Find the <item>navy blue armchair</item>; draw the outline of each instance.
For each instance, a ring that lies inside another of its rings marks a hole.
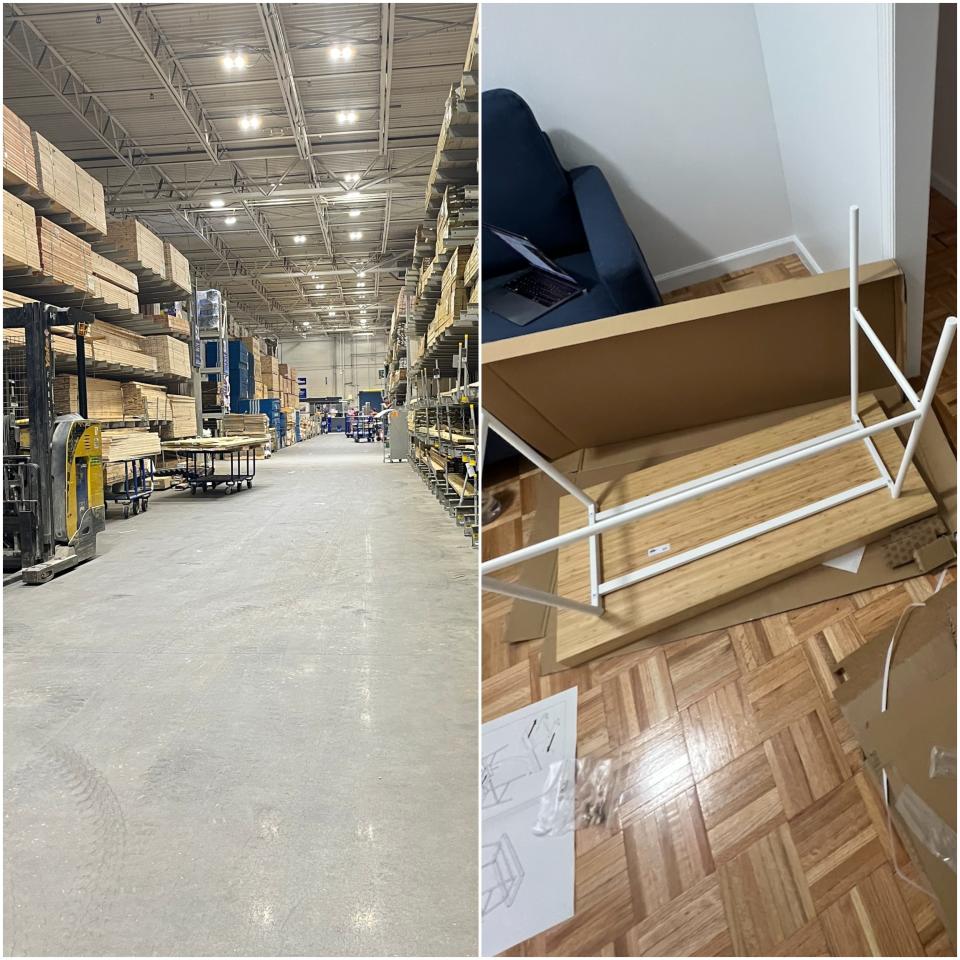
[[[482,115],[483,223],[527,236],[554,261],[589,283],[589,291],[525,326],[518,326],[490,311],[482,312],[482,340],[489,342],[661,305],[661,297],[634,235],[626,223],[602,171],[593,165],[567,171],[562,167],[547,134],[541,130],[528,104],[512,90],[499,89],[483,92]],[[527,267],[526,262],[489,230],[483,230],[482,271],[484,287],[504,282],[510,275]]]

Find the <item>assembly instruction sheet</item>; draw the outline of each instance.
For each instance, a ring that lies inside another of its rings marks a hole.
[[[553,762],[575,759],[577,736],[577,688],[573,688],[483,724],[481,743],[482,865],[482,954],[490,957],[571,917],[574,911],[574,833],[545,837],[533,833],[548,768]]]

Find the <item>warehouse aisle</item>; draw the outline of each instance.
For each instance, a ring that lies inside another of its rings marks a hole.
[[[306,441],[260,465],[253,490],[205,498],[175,491],[156,495],[145,516],[108,522],[97,559],[43,587],[8,586],[5,599],[5,945],[7,954],[459,955],[476,953],[477,556],[407,464],[382,464],[380,445],[357,445],[335,434]]]

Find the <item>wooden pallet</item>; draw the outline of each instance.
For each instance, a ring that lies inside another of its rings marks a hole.
[[[626,645],[673,624],[797,573],[936,511],[938,506],[915,468],[911,466],[901,497],[895,500],[885,488],[608,595],[602,618],[561,609],[557,618],[557,657],[570,667]],[[863,442],[842,447],[668,509],[601,535],[601,580],[610,580],[656,561],[877,478],[877,469]],[[588,492],[605,510],[847,425],[850,406],[845,402],[746,436],[630,474],[619,481],[589,488]],[[587,541],[559,550],[558,594],[589,602],[589,557]],[[887,430],[873,438],[877,449],[890,471],[894,473],[904,450],[897,434]],[[561,497],[559,530],[565,532],[585,525],[585,509],[574,497]],[[865,424],[880,422],[885,416],[874,395],[861,396],[860,413]]]

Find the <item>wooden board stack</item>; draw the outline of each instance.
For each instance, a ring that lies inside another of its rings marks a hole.
[[[164,439],[173,439],[194,437],[197,431],[195,398],[169,394],[167,398],[169,407],[170,421],[162,426],[161,432]]]
[[[192,374],[191,353],[189,345],[175,338],[164,335],[144,337],[142,349],[148,354],[156,359],[158,372],[186,378],[190,378]]]
[[[3,199],[3,254],[4,268],[8,270],[25,267],[40,271],[41,263],[36,218],[33,208],[4,190]]]
[[[87,290],[92,250],[88,243],[49,220],[38,217],[41,261],[41,267],[43,272],[54,279],[80,290]]]
[[[125,407],[119,382],[88,377],[86,382],[87,392],[87,414],[90,419],[105,421],[113,421],[125,419]],[[53,379],[53,390],[54,410],[57,415],[80,412],[79,407],[78,377],[71,374],[60,374]]]
[[[163,243],[166,274],[167,279],[182,289],[185,294],[189,295],[192,291],[192,285],[190,273],[190,264],[186,257],[168,242]]]
[[[435,316],[428,333],[428,344],[433,342],[441,332],[459,319],[467,301],[464,278],[467,255],[464,248],[456,247],[453,252],[442,277],[440,298],[436,308]]]
[[[440,254],[460,245],[472,246],[475,241],[479,222],[479,189],[475,186],[460,186],[450,185],[445,189],[437,219],[436,236],[436,252]]]
[[[90,272],[95,276],[127,291],[135,293],[139,291],[138,279],[134,273],[111,261],[96,252],[92,252],[91,259]]]
[[[113,283],[92,274],[88,276],[87,288],[94,297],[104,301],[108,305],[126,310],[133,314],[137,313],[139,309],[139,302],[136,294]]]
[[[140,269],[148,270],[161,279],[166,279],[166,268],[163,242],[137,220],[119,220],[110,222],[107,227],[107,242],[117,251],[122,262]]]
[[[127,326],[132,326],[139,332],[148,336],[161,335],[172,335],[182,339],[190,336],[190,327],[189,320],[182,316],[176,316],[161,312],[156,313],[144,312],[142,304],[140,316],[129,322]]]
[[[123,413],[125,417],[145,417],[150,420],[166,421],[170,419],[170,409],[166,388],[162,386],[131,381],[122,384],[121,389]]]
[[[267,435],[268,425],[268,417],[264,414],[231,414],[224,415],[222,423],[224,435],[229,436],[252,436],[263,437]]]
[[[145,456],[154,456],[160,453],[161,448],[159,435],[144,428],[119,428],[102,430],[102,453],[104,461],[111,462]]]
[[[39,189],[58,205],[76,217],[99,234],[107,233],[103,186],[57,148],[38,133],[34,132],[33,136],[36,150]]]
[[[4,186],[26,186],[39,190],[39,181],[36,164],[36,157],[31,128],[4,104],[3,111],[3,152]]]

